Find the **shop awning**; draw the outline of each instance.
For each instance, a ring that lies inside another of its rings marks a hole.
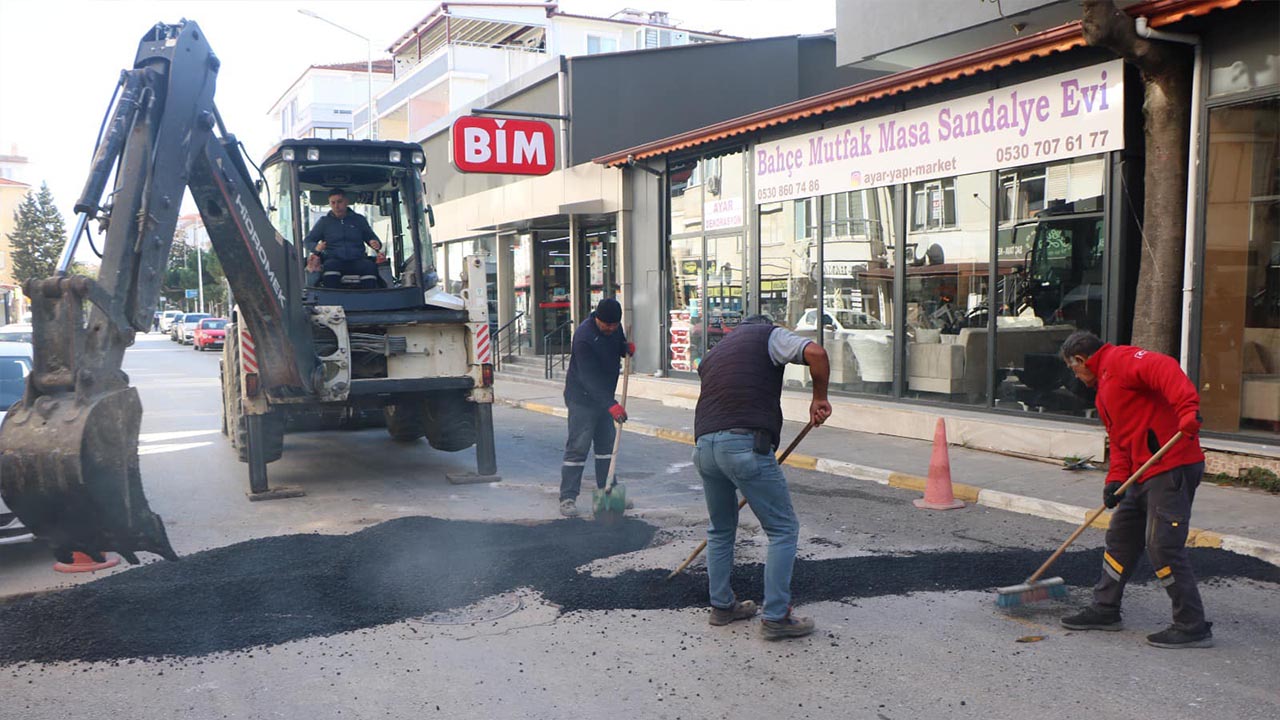
[[[624,165],[629,159],[642,160],[823,114],[851,107],[877,99],[977,74],[1084,46],[1085,42],[1080,21],[1065,25],[926,66],[881,77],[866,82],[797,101],[596,158],[594,162],[609,166]],[[1134,17],[1146,16],[1151,27],[1161,27],[1216,10],[1235,7],[1246,0],[1149,0],[1126,8],[1125,12]]]

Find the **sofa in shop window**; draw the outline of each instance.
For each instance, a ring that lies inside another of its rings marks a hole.
[[[988,332],[986,328],[964,328],[956,335],[939,334],[936,330],[916,329],[914,340],[907,344],[907,384],[910,391],[963,397],[972,402],[986,395],[986,385]],[[996,367],[1014,373],[1051,367],[1059,352],[1062,342],[1077,328],[1067,325],[1045,326],[1039,318],[998,317]],[[1051,384],[1061,375],[1054,374]]]

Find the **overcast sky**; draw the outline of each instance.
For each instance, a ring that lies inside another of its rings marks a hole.
[[[216,101],[229,131],[240,137],[256,161],[275,137],[266,114],[272,104],[308,65],[365,60],[365,42],[297,12],[304,7],[372,39],[375,57],[387,57],[383,50],[436,7],[437,2],[413,0],[129,0],[0,0],[0,154],[9,154],[13,146],[31,161],[29,183],[48,182],[70,227],[71,208],[84,181],[97,132],[120,71],[132,63],[140,37],[157,21],[197,20],[221,60]],[[563,0],[558,6],[567,13],[607,16],[625,7],[666,11],[685,28],[753,37],[822,32],[835,26],[834,0]]]

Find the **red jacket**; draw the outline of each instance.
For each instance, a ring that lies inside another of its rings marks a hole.
[[[1197,390],[1172,357],[1133,346],[1115,346],[1107,343],[1090,357],[1085,364],[1097,377],[1096,406],[1106,428],[1110,442],[1110,462],[1106,482],[1124,481],[1144,463],[1178,431],[1180,419],[1189,416],[1195,418],[1200,410]],[[1145,473],[1138,483],[1180,466],[1201,462],[1205,459],[1196,437],[1187,437],[1178,443]]]

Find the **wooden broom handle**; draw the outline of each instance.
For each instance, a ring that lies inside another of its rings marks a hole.
[[[809,432],[816,426],[811,420],[777,458],[778,465],[783,464],[788,457]],[[667,576],[668,580],[682,572],[705,548],[708,542],[705,538],[680,566]],[[748,503],[744,496],[737,505],[739,511]]]
[[[1044,563],[1039,569],[1028,578],[1026,584],[1034,583],[1064,552],[1106,509],[1105,503],[1090,514],[1085,521]],[[1126,480],[1116,492],[1117,496],[1121,495],[1133,484],[1155,463],[1160,459],[1180,440],[1185,436],[1179,431],[1162,447],[1134,473]]]
[[[616,423],[615,438],[613,445],[610,464],[604,490],[609,494],[613,488],[617,462],[617,455],[619,450],[622,433],[622,423]],[[627,400],[631,357],[629,352],[624,359],[621,400],[620,404],[625,408]],[[629,334],[624,330],[624,335],[629,338]]]

